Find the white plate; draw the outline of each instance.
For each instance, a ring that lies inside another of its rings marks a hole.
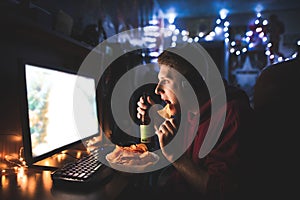
[[[156,164],[159,160],[159,156],[156,154],[152,152],[148,152],[154,159],[154,161],[146,163],[147,164],[139,165],[135,165],[123,164],[111,162],[111,160],[109,158],[110,154],[114,152],[112,152],[106,155],[106,159],[112,168],[116,169],[116,170],[125,172],[134,173],[139,173],[148,172],[149,168],[150,167]]]

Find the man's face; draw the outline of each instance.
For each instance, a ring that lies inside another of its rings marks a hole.
[[[160,68],[160,72],[159,70],[158,77],[159,81],[155,90],[155,93],[161,96],[161,99],[167,103],[170,107],[171,115],[175,115],[179,113],[180,111],[180,107],[177,96],[175,95],[180,95],[182,90],[181,83],[181,78],[179,78],[178,73],[177,71],[170,67],[166,65],[161,65]]]

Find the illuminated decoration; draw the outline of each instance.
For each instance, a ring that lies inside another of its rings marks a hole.
[[[23,156],[23,148],[22,146],[19,150],[19,154],[15,154],[7,155],[4,156],[4,163],[0,165],[0,173],[1,177],[0,181],[0,186],[2,186],[2,188],[7,189],[9,185],[9,179],[7,179],[7,176],[12,176],[10,175],[15,174],[17,183],[20,187],[22,191],[25,185],[27,185],[27,166]]]
[[[232,71],[232,73],[235,77],[236,81],[240,86],[245,87],[247,86],[253,88],[255,84],[257,76],[259,75],[259,71],[261,71],[257,68],[252,68],[249,56],[247,56],[243,65],[241,68],[238,68]]]
[[[171,12],[167,14],[168,22],[171,24],[173,24],[175,20],[176,16],[176,13],[172,12]]]
[[[268,38],[267,39],[266,28],[268,21],[266,20],[261,18],[261,13],[257,13],[257,18],[252,21],[254,22],[249,24],[247,29],[245,35],[237,38],[234,38],[234,40],[230,42],[231,46],[230,44],[229,50],[231,54],[242,55],[240,54],[245,54],[249,51],[252,51],[265,52],[266,50]]]
[[[166,15],[170,24],[167,27],[172,31],[172,35],[174,35],[178,36],[175,41],[172,36],[171,46],[173,47],[176,46],[176,43],[185,42],[191,43],[194,42],[210,41],[217,40],[225,40],[225,42],[229,42],[229,30],[230,22],[226,20],[227,16],[229,12],[227,9],[221,9],[219,13],[219,18],[215,21],[215,25],[211,31],[206,32],[200,31],[197,36],[190,37],[189,31],[187,30],[181,30],[181,31],[173,24],[174,20],[170,20],[170,16],[173,16],[169,14]]]
[[[251,23],[247,25],[247,31],[238,38],[232,38],[229,31],[231,23],[227,19],[229,12],[230,11],[224,8],[219,11],[219,15],[215,21],[215,25],[211,29],[210,31],[201,31],[195,35],[191,36],[188,30],[180,30],[174,23],[177,15],[173,9],[168,10],[167,14],[162,14],[163,18],[167,19],[168,23],[163,26],[159,26],[157,22],[152,24],[157,26],[161,28],[166,27],[171,31],[163,33],[163,37],[168,39],[164,40],[166,46],[170,45],[173,47],[175,47],[177,43],[183,43],[187,42],[189,43],[196,42],[217,41],[224,40],[226,46],[229,54],[244,57],[250,53],[255,52],[261,56],[259,57],[265,57],[266,62],[260,62],[262,66],[255,66],[261,68],[269,64],[285,61],[291,59],[276,56],[271,53],[270,49],[272,45],[269,40],[269,33],[267,32],[267,28],[269,24],[268,20],[263,18],[261,11],[264,9],[262,5],[258,4],[255,8],[256,16]],[[292,58],[296,57],[297,52],[290,57]],[[151,40],[147,40],[149,44]],[[154,37],[158,35],[153,35]],[[272,60],[272,63],[269,61]]]
[[[271,51],[272,43],[269,42],[268,32],[267,31],[267,27],[269,23],[267,19],[263,19],[261,13],[257,11],[256,17],[257,18],[253,20],[253,23],[248,24],[248,29],[243,37],[236,40],[231,41],[230,43],[229,52],[238,56],[248,53],[251,51],[255,51],[259,52],[264,53],[265,56],[267,56],[267,61],[272,61],[272,62],[268,64],[275,64],[276,63],[285,61],[290,59],[291,58],[286,58],[284,59],[283,57],[272,54]],[[293,53],[292,58],[296,57]],[[258,6],[257,10],[259,7],[260,9],[262,8]],[[266,67],[267,63],[264,65]]]
[[[219,13],[220,17],[222,20],[226,18],[229,12],[227,9],[223,8],[224,9],[221,9]]]
[[[258,19],[260,16],[261,18],[261,11],[264,9],[262,5],[261,4],[257,4],[255,8],[255,13],[256,11]]]
[[[173,24],[175,20],[176,16],[177,18],[177,12],[176,14],[175,8],[171,7],[173,8],[169,8],[165,14],[163,14],[164,18],[167,19],[169,24]]]

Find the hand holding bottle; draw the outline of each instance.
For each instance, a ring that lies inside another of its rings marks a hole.
[[[153,126],[150,125],[151,120],[148,112],[152,102],[151,101],[150,97],[145,94],[143,94],[143,95],[138,103],[138,106],[137,111],[138,109],[137,117],[141,120],[140,123],[140,139],[141,143],[151,143],[152,132],[154,132],[154,130]],[[148,101],[149,99],[149,103]]]
[[[142,95],[137,103],[138,107],[137,108],[137,118],[140,119],[147,114],[149,113],[147,113],[150,107],[155,104],[153,100],[152,101],[151,97],[145,94],[143,94],[143,97]]]

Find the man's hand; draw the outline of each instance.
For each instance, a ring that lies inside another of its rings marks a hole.
[[[175,119],[171,118],[172,119],[165,120],[159,127],[156,131],[157,137],[158,135],[159,142],[162,152],[168,161],[172,162],[174,161],[174,157],[173,153],[175,152],[167,152],[165,148],[164,148],[175,136],[178,129],[176,122],[175,124]]]
[[[153,100],[149,97],[151,96],[147,96],[147,97],[145,100],[143,97],[142,95],[137,103],[138,107],[137,108],[137,118],[140,119],[141,119],[142,116],[146,114],[146,112],[151,106],[155,104]]]

